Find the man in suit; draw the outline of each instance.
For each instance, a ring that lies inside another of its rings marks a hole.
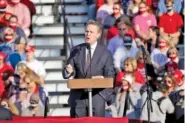
[[[107,50],[105,46],[100,45],[97,41],[98,39],[101,35],[101,25],[97,22],[93,20],[89,20],[86,27],[85,32],[85,43],[79,45],[74,47],[71,52],[70,56],[68,60],[68,64],[66,66],[63,71],[63,77],[66,79],[73,77],[76,79],[79,78],[95,78],[114,77],[115,71],[113,65],[113,59],[111,53]],[[69,98],[68,102],[71,108],[70,113],[71,117],[83,117],[88,116],[88,92],[84,89],[71,89]],[[92,96],[93,112],[93,116],[104,117],[105,115],[105,103],[106,101],[110,101],[112,96],[111,95],[113,91],[113,89],[93,89],[92,93],[93,97]],[[91,53],[91,66],[90,68],[89,57],[89,50]]]

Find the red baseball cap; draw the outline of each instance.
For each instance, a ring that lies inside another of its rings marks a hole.
[[[173,73],[177,84],[181,83],[180,82],[180,81],[184,75],[183,74],[180,70],[175,70]]]
[[[34,52],[35,51],[35,47],[33,46],[27,46],[26,48],[26,52]]]

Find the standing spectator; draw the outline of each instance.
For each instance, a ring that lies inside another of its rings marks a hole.
[[[6,60],[6,61],[10,63],[13,68],[15,69],[16,66],[18,62],[23,61],[27,60],[26,59],[26,54],[25,50],[27,43],[26,39],[22,37],[18,36],[20,37],[17,37],[15,41],[15,46],[14,44],[15,48],[15,51],[11,54],[10,54]]]
[[[39,95],[37,94],[33,94],[30,98],[30,106],[22,109],[21,114],[21,116],[35,116],[33,117],[38,116],[44,116],[44,107],[43,106],[39,104],[40,100]]]
[[[15,31],[18,36],[22,36],[22,37],[26,38],[26,36],[23,30],[21,30],[23,29],[18,26],[18,19],[16,15],[12,15],[11,17],[10,15],[9,22],[9,26]]]
[[[183,81],[185,81],[183,73],[179,70],[175,70],[173,73],[173,75],[175,78],[176,82],[176,86],[175,90],[178,91],[184,89],[185,85],[185,82]]]
[[[7,12],[13,13],[12,14],[17,16],[18,18],[18,22],[19,26],[23,29],[26,35],[28,36],[30,35],[30,31],[29,28],[31,23],[31,19],[29,10],[24,4],[20,3],[20,0],[6,0],[8,1]]]
[[[168,11],[168,9],[165,5],[165,4],[168,0],[159,0],[158,7],[158,16],[161,16]],[[174,3],[172,6],[173,7],[175,12],[180,13],[181,11],[182,6],[181,1],[181,0],[170,0]]]
[[[116,50],[113,56],[114,60],[114,66],[117,70],[118,71],[120,72],[122,68],[120,67],[122,67],[124,62],[126,58],[131,57],[135,57],[138,50],[138,49],[134,40],[133,40],[131,35],[127,34],[125,34],[125,35],[122,40],[123,40],[123,45],[116,49]]]
[[[104,24],[104,21],[107,16],[112,14],[113,12],[113,10],[114,0],[105,0],[105,4],[100,7],[97,11],[96,17],[97,21],[98,21],[102,24]]]
[[[151,26],[157,26],[156,18],[155,15],[150,13],[149,11],[150,11],[148,6],[147,6],[145,2],[141,2],[139,5],[139,12],[140,14],[134,17],[133,22],[135,29],[136,32],[138,37],[142,39],[142,41],[144,41],[148,40],[149,28]]]
[[[150,109],[150,121],[153,122],[161,123],[165,123],[166,115],[168,113],[173,113],[174,111],[174,106],[170,99],[169,100],[168,93],[168,86],[164,85],[166,84],[161,84],[160,87],[161,88],[157,91],[152,93],[152,98],[151,103],[153,111],[152,113]],[[141,113],[141,117],[139,117],[143,120],[148,121],[148,109],[147,111],[148,103],[146,102],[147,98],[147,92],[146,92],[142,95],[141,102],[141,107],[142,105]]]
[[[139,6],[141,2],[141,0],[132,0],[134,1],[130,0],[128,4],[127,13],[128,16],[133,17],[137,14],[138,14],[139,10]]]
[[[26,49],[26,59],[27,57],[26,61],[21,61],[24,63],[37,74],[39,75],[41,79],[41,83],[44,84],[44,77],[46,76],[46,72],[44,67],[42,63],[40,61],[36,60],[34,55],[35,49],[35,47],[33,46],[28,46]]]
[[[166,35],[170,38],[170,42],[172,45],[173,46],[177,46],[179,41],[179,37],[181,32],[181,27],[183,26],[183,22],[182,18],[179,14],[175,12],[173,7],[174,3],[173,0],[166,0],[165,5],[166,3],[167,11],[167,12],[162,15],[159,19],[159,22],[160,34],[165,35]],[[176,0],[174,1],[178,1],[180,0]],[[179,6],[178,7],[179,9]]]
[[[15,33],[11,28],[8,27],[4,28],[4,29],[2,33],[1,38],[3,41],[0,45],[0,51],[5,53],[7,56],[13,52],[14,52],[14,45],[16,37],[16,34]]]
[[[164,76],[164,81],[168,88],[168,94],[170,94],[175,91],[176,85],[176,81],[174,76],[168,74]]]
[[[118,93],[116,97],[116,101],[115,106],[117,111],[115,112],[117,113],[112,115],[115,117],[122,117],[127,116],[128,118],[137,119],[140,117],[140,110],[141,100],[140,102],[141,96],[138,88],[135,88],[134,83],[135,85],[135,79],[133,75],[127,74],[122,79],[122,86],[119,88]],[[113,112],[114,114],[114,111]]]
[[[159,41],[158,48],[156,48],[152,51],[151,56],[151,61],[154,67],[155,71],[155,73],[159,75],[163,75],[165,71],[164,72],[165,68],[165,64],[168,62],[167,53],[169,45],[168,41],[168,37],[164,36],[160,36],[159,39]]]

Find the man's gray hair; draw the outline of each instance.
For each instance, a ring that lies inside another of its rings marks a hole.
[[[98,32],[101,33],[102,31],[102,25],[97,21],[93,20],[89,20],[86,25],[86,27],[89,25],[94,25],[98,27]]]

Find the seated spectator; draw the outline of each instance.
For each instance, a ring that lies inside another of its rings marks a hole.
[[[11,28],[7,27],[5,29],[4,27],[1,37],[2,41],[3,41],[0,45],[0,51],[5,53],[7,56],[13,52],[14,52],[14,45],[16,37],[16,34],[15,33]]]
[[[135,58],[132,58],[131,57],[127,58],[124,62],[124,72],[123,70],[117,74],[116,79],[116,86],[120,86],[120,83],[122,83],[122,79],[125,75],[130,74],[134,75],[136,77],[135,80],[135,85],[138,89],[139,88],[144,84],[145,84],[145,79],[141,73],[137,70],[137,62]]]
[[[168,61],[167,55],[168,47],[169,47],[168,38],[164,36],[160,36],[159,39],[159,41],[158,48],[156,48],[152,51],[151,56],[151,61],[154,67],[155,71],[156,74],[159,75],[164,75],[165,69],[165,65]]]
[[[147,71],[147,76],[148,80],[152,80],[157,77],[157,76],[154,71],[154,69],[151,63],[150,54],[146,51],[145,56],[144,57],[142,51],[139,50],[136,55],[137,64],[137,68],[140,73],[142,74],[145,79],[146,82],[146,73]],[[146,63],[146,67],[145,69],[145,65]],[[145,63],[144,61],[145,58]]]
[[[31,22],[30,29],[30,30],[31,35],[33,30],[32,27],[32,21],[33,15],[37,14],[36,13],[36,9],[34,3],[30,0],[21,0],[20,2],[27,6],[30,12],[31,20],[30,24]]]
[[[168,88],[168,94],[170,94],[175,91],[176,85],[176,81],[174,77],[175,76],[169,75],[168,74],[164,76],[164,81]]]
[[[33,94],[32,96],[31,94],[30,101],[29,99],[30,105],[27,107],[22,109],[21,114],[21,116],[44,116],[44,107],[43,106],[39,104],[40,100],[39,95],[37,94]]]
[[[0,53],[0,79],[3,80],[2,77],[3,73],[8,70],[14,71],[13,70],[13,68],[9,65],[5,63],[5,54],[1,52]]]
[[[138,15],[134,17],[133,22],[136,33],[138,37],[142,39],[142,42],[144,42],[148,40],[149,28],[149,27],[153,26],[157,26],[156,18],[155,15],[150,13],[149,11],[150,11],[148,6],[147,6],[145,2],[141,2],[139,5],[139,11],[140,15],[139,13]]]
[[[161,16],[168,11],[168,9],[165,5],[165,2],[170,1],[168,0],[159,0],[158,7],[158,16]],[[181,0],[170,0],[171,1],[174,3],[172,7],[173,7],[175,12],[180,13],[181,11],[182,5],[181,4]]]
[[[129,34],[125,34],[122,40],[123,40],[123,42],[122,46],[121,46],[118,48],[116,50],[113,56],[114,60],[114,65],[118,72],[120,72],[122,68],[120,67],[122,67],[125,60],[126,59],[129,57],[135,57],[138,50],[136,43],[132,38],[133,37]]]
[[[126,33],[129,33],[132,37],[132,38],[134,37],[134,33],[131,27],[131,24],[129,18],[126,16],[122,16],[118,19],[117,23],[117,27],[119,31],[119,33],[114,37],[110,40],[107,47],[110,52],[111,50],[111,52],[113,56],[118,47],[123,46],[123,38]]]
[[[174,106],[170,99],[169,100],[168,91],[168,86],[164,85],[166,84],[161,84],[159,90],[155,92],[152,93],[152,98],[151,103],[153,111],[151,113],[151,109],[150,112],[150,121],[153,122],[161,123],[165,123],[166,115],[166,113],[173,113],[174,111]],[[148,103],[146,102],[148,95],[147,97],[147,92],[146,92],[142,95],[141,100],[141,107],[142,105],[141,113],[141,117],[139,117],[143,120],[148,121],[148,109],[147,111]]]
[[[44,83],[44,77],[46,76],[46,72],[44,67],[42,63],[39,61],[35,59],[34,54],[35,49],[34,46],[28,46],[26,49],[26,59],[27,57],[26,61],[21,61],[24,63],[32,70],[37,74],[40,76],[41,82],[43,85]]]
[[[12,13],[12,14],[17,16],[18,18],[18,22],[19,26],[23,29],[25,34],[27,35],[25,36],[29,36],[30,35],[30,31],[29,28],[31,23],[31,19],[29,10],[24,4],[20,3],[20,0],[6,0],[8,1],[7,12]]]
[[[15,41],[15,46],[14,44],[15,48],[15,51],[11,54],[10,54],[6,60],[6,61],[10,63],[13,68],[15,69],[15,68],[18,62],[19,63],[21,61],[25,61],[26,59],[26,55],[25,50],[27,43],[26,39],[22,37],[18,36],[20,37],[17,37]]]
[[[170,120],[166,122],[184,123],[182,122],[184,122],[184,86],[183,89],[179,90],[174,93],[170,95],[170,98],[175,107],[175,112],[174,113],[175,117],[174,120],[176,121],[173,121],[170,117]]]
[[[131,17],[134,17],[137,13],[138,15],[139,10],[139,6],[142,0],[132,0],[134,1],[130,0],[129,1],[127,11],[127,15]]]
[[[173,46],[177,46],[179,41],[179,37],[181,32],[181,27],[183,26],[183,22],[182,18],[179,14],[174,11],[173,6],[173,0],[166,0],[166,6],[168,11],[159,18],[159,22],[160,34],[168,36],[170,38],[170,42],[172,45]]]
[[[12,14],[6,12],[6,9],[7,5],[6,0],[1,0],[0,3],[0,29],[5,27],[9,25],[8,20],[9,20],[9,16]]]
[[[168,51],[167,52],[167,56],[169,60],[168,61],[165,65],[166,71],[170,74],[172,74],[175,70],[179,68],[178,64],[179,60],[178,56],[179,58],[179,54],[176,48],[174,47],[170,47]]]
[[[111,15],[106,16],[104,23],[104,29],[108,29],[115,24],[116,20],[121,17],[122,13],[121,14],[122,8],[120,3],[115,3],[113,6],[113,14]]]
[[[112,0],[105,0],[105,4],[100,7],[97,11],[96,17],[97,21],[98,21],[102,24],[104,24],[104,21],[107,16],[112,14],[113,13],[113,9],[114,1]]]
[[[159,36],[159,29],[157,27],[153,26],[152,26],[150,27],[149,28],[149,35],[148,35],[150,39],[149,39],[145,45],[147,45],[147,49],[149,52],[150,54],[153,50],[154,49],[155,49],[157,45]]]
[[[16,15],[12,15],[9,19],[9,26],[15,31],[17,35],[22,37],[26,38],[26,36],[23,30],[21,30],[23,29],[18,26],[18,19]]]
[[[175,78],[176,82],[176,86],[175,90],[178,91],[184,89],[185,86],[184,77],[183,73],[179,70],[175,70],[173,73],[173,75]]]
[[[113,117],[123,117],[125,116],[131,119],[138,119],[140,116],[140,103],[141,96],[138,88],[135,88],[134,83],[135,83],[135,79],[133,75],[127,74],[122,79],[122,86],[119,88],[118,93],[116,97],[116,101],[114,105],[112,106],[115,106],[116,111],[112,108],[114,110],[111,112],[116,114],[113,114]]]

